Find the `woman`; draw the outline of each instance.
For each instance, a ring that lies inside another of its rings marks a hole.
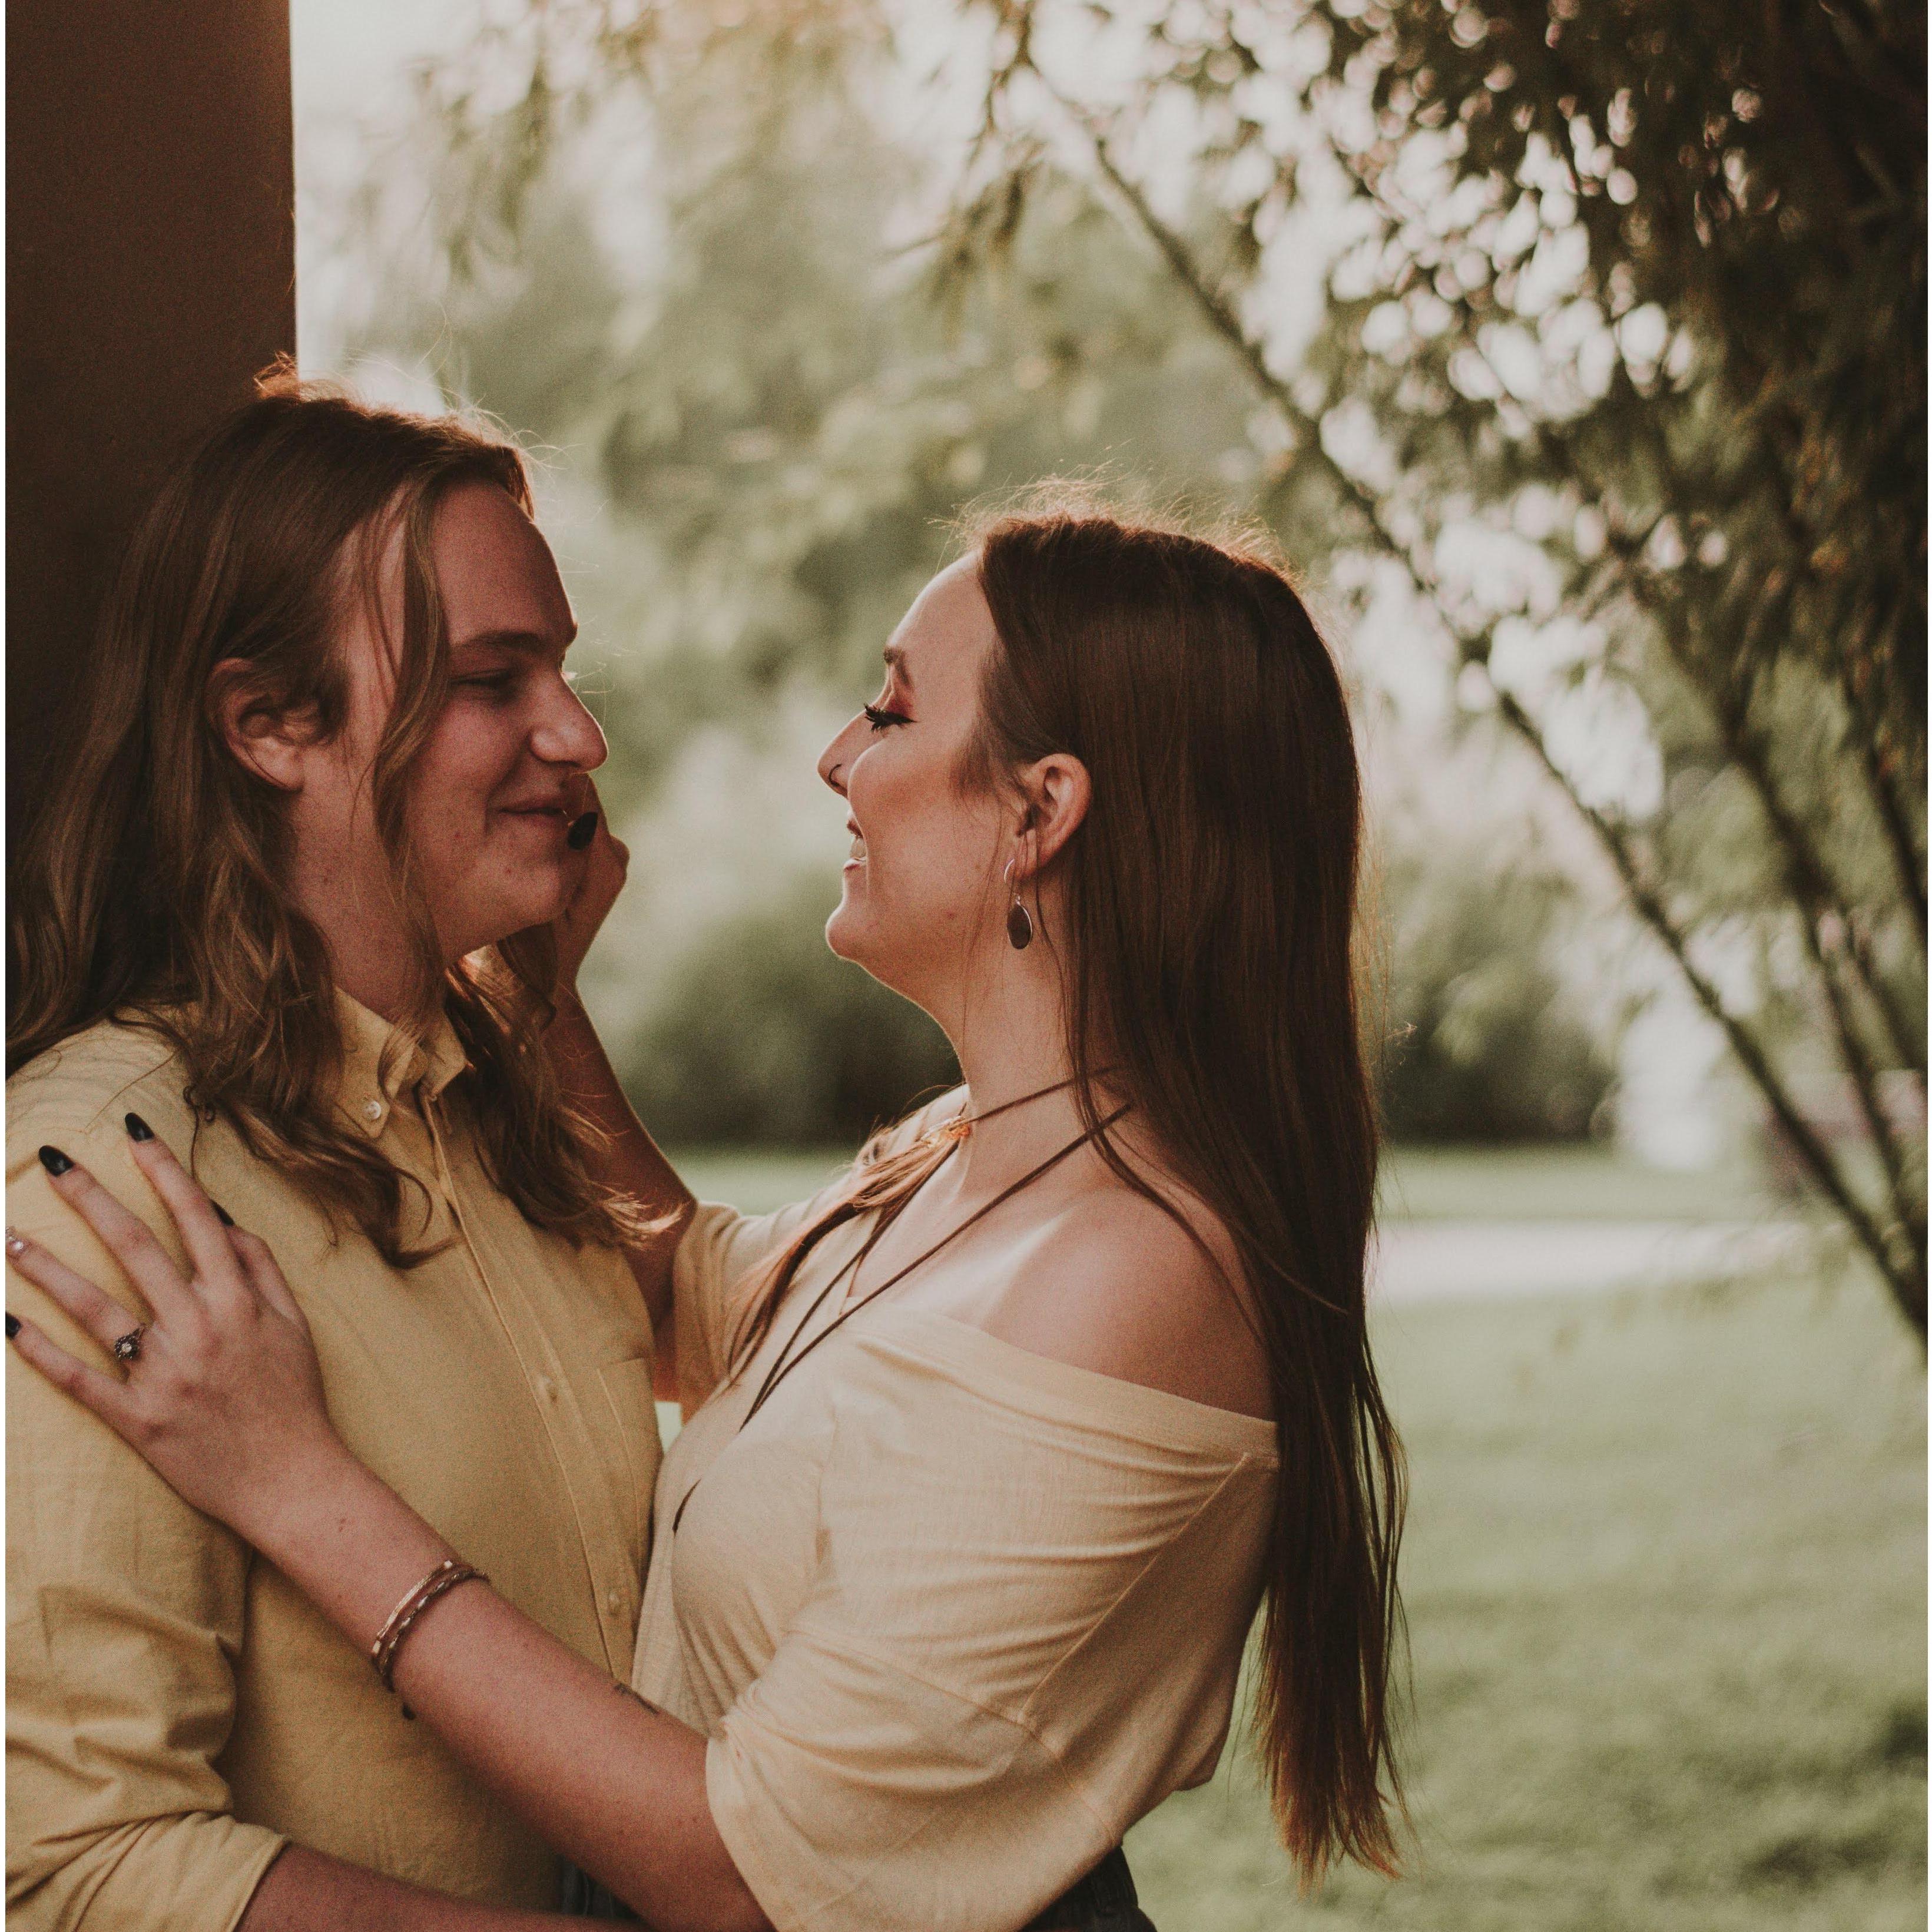
[[[1106,1922],[1091,1893],[1059,1899],[1170,1791],[1209,1774],[1224,1735],[1246,1628],[1264,1600],[1258,1735],[1287,1846],[1306,1875],[1339,1854],[1392,1868],[1388,1717],[1400,1464],[1366,1347],[1363,1288],[1375,1148],[1350,976],[1359,793],[1346,705],[1331,660],[1285,578],[1255,555],[1096,514],[1048,511],[998,521],[922,594],[887,648],[885,690],[827,748],[820,771],[846,805],[854,844],[827,938],[946,1028],[968,1085],[895,1132],[826,1196],[762,1222],[703,1209],[677,1251],[672,1344],[690,1421],[664,1461],[631,1699],[458,1568],[460,1556],[344,1451],[327,1424],[297,1306],[260,1240],[223,1228],[163,1150],[136,1149],[193,1258],[184,1274],[76,1168],[53,1185],[100,1229],[155,1312],[125,1382],[78,1364],[24,1325],[16,1346],[136,1445],[193,1504],[229,1522],[380,1658],[412,1708],[556,1845],[658,1926],[1004,1927]],[[10,1255],[94,1336],[124,1332],[128,1315],[28,1242]]]

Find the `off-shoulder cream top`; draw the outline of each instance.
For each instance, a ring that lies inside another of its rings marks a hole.
[[[700,1207],[676,1257],[676,1347],[687,1423],[664,1460],[632,1683],[642,1696],[707,1734],[706,1789],[715,1822],[742,1876],[779,1932],[1011,1932],[1078,1880],[1162,1798],[1210,1776],[1226,1737],[1244,1642],[1258,1604],[1277,1469],[1271,1424],[1035,1355],[894,1292],[854,1316],[783,1378],[742,1434],[739,1427],[771,1362],[868,1229],[862,1220],[820,1242],[747,1371],[721,1386],[732,1322],[759,1266],[835,1197],[834,1194],[758,1219]]]

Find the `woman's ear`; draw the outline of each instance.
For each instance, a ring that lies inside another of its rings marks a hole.
[[[1030,877],[1050,864],[1083,822],[1091,802],[1091,782],[1084,763],[1070,754],[1055,752],[1036,762],[1018,775],[1028,808],[1023,830],[1027,832],[1028,850],[1019,862],[1018,876]]]
[[[223,659],[214,668],[210,679],[210,710],[230,753],[244,768],[275,788],[295,794],[302,790],[307,762],[316,743],[314,732],[302,730],[296,720],[271,710],[263,704],[250,667],[244,660]]]

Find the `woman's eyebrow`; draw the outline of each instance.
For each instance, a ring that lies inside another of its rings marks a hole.
[[[890,644],[884,648],[882,654],[884,662],[889,670],[896,673],[910,691],[914,686],[907,656],[902,648]]]

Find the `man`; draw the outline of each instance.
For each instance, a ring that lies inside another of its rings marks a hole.
[[[514,453],[457,424],[371,410],[280,380],[215,430],[167,485],[137,538],[104,629],[65,784],[29,832],[13,915],[19,994],[9,1037],[9,1220],[103,1283],[118,1270],[45,1185],[65,1149],[170,1242],[173,1230],[128,1154],[131,1138],[159,1135],[300,1282],[337,1426],[356,1450],[544,1628],[621,1682],[628,1678],[658,1458],[650,1313],[665,1298],[670,1240],[652,1241],[689,1200],[632,1119],[569,988],[584,946],[622,877],[623,854],[584,808],[605,746],[562,670],[575,626]],[[9,1925],[263,1931],[381,1923],[403,1882],[502,1909],[554,1906],[556,1860],[384,1691],[368,1663],[235,1537],[180,1502],[110,1431],[9,1360]],[[68,1346],[104,1358],[17,1276],[9,1298]],[[528,1919],[469,1906],[466,1928]]]

